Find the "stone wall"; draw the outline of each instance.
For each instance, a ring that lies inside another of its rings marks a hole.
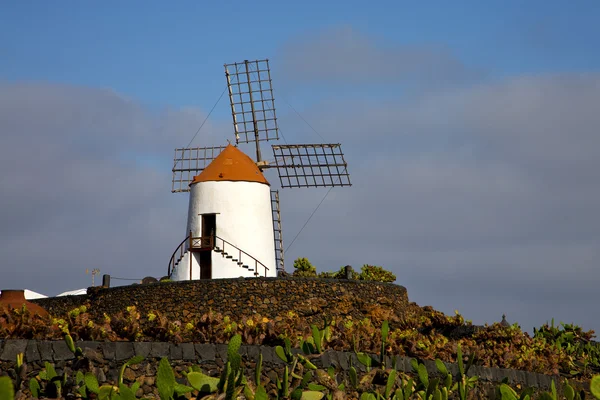
[[[384,304],[392,308],[400,315],[408,304],[407,290],[403,287],[395,284],[349,280],[310,278],[240,278],[236,279],[202,280],[174,282],[160,282],[142,285],[135,285],[111,288],[95,287],[89,288],[87,295],[59,297],[31,300],[57,317],[81,305],[88,303],[91,307],[90,312],[101,317],[102,313],[113,314],[124,310],[129,306],[135,305],[142,314],[156,310],[166,313],[170,318],[178,320],[188,318],[190,314],[203,314],[211,309],[226,315],[230,315],[236,319],[257,313],[272,319],[281,313],[293,310],[306,318],[318,312],[321,316],[329,309],[345,308],[351,314],[361,317],[361,311],[366,305],[376,303]]]
[[[165,357],[169,359],[177,377],[181,382],[185,382],[181,372],[193,365],[199,365],[206,374],[218,376],[226,361],[227,355],[227,345],[200,344],[188,343],[175,344],[162,342],[80,342],[76,344],[83,349],[85,357],[90,362],[76,364],[74,356],[63,341],[8,340],[0,342],[0,374],[14,374],[15,360],[18,353],[25,353],[25,362],[28,366],[28,379],[38,374],[46,361],[52,363],[60,374],[66,372],[70,377],[75,369],[94,372],[101,383],[117,381],[120,367],[127,360],[136,355],[146,357],[141,364],[129,367],[125,374],[125,383],[130,384],[138,379],[142,384],[138,396],[144,394],[148,396],[157,395],[155,385],[156,371],[160,358]],[[531,386],[548,390],[553,379],[559,384],[560,378],[540,374],[521,371],[473,366],[469,372],[469,376],[479,376],[478,398],[488,398],[488,393],[494,388],[494,384],[507,377],[513,386],[527,387]],[[275,382],[277,373],[281,378],[284,364],[276,355],[274,348],[265,346],[242,346],[240,352],[250,380],[253,367],[260,353],[263,357],[263,381],[268,385]],[[327,351],[321,355],[311,360],[318,368],[335,367],[338,374],[338,381],[346,380],[351,358],[352,364],[363,374],[365,369],[358,361],[354,353],[331,351]],[[395,366],[398,371],[411,373],[410,357],[397,357]],[[434,361],[424,360],[430,376],[438,374]],[[453,364],[446,364],[451,374],[456,374],[459,368]],[[388,357],[387,365],[391,365],[391,361]]]

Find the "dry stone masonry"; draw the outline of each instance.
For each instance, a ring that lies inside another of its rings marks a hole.
[[[88,295],[58,297],[32,300],[53,315],[58,316],[89,302],[91,313],[106,313],[110,315],[124,310],[129,306],[135,306],[142,314],[157,310],[167,314],[170,319],[181,320],[188,318],[190,314],[202,314],[211,310],[236,319],[258,313],[271,319],[288,311],[294,311],[302,315],[308,316],[317,308],[321,310],[347,308],[350,313],[354,310],[360,310],[365,303],[384,303],[401,312],[408,304],[407,290],[402,286],[386,283],[331,279],[309,278],[293,278],[264,278],[204,280],[173,282],[161,282],[144,285],[136,285],[110,288],[94,287],[88,289]]]

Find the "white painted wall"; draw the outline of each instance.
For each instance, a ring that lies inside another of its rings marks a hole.
[[[276,270],[272,213],[271,206],[270,187],[265,184],[255,182],[233,181],[224,181],[218,182],[210,181],[196,183],[191,186],[186,234],[192,231],[193,236],[201,236],[201,228],[202,218],[200,214],[209,213],[216,213],[216,235],[226,240],[249,254],[260,261],[269,269],[266,276],[276,277]],[[250,272],[229,259],[223,257],[220,253],[212,252],[212,279],[223,278],[254,277],[254,272]],[[190,280],[190,274],[189,251],[175,269],[172,275],[173,280]],[[197,260],[192,260],[192,279],[199,279],[199,265]],[[238,259],[238,253],[231,247],[229,253]],[[258,269],[260,276],[265,276],[265,272],[263,268]],[[254,266],[253,261],[247,258],[247,265]],[[243,254],[241,262],[245,260]],[[221,245],[219,240],[217,246]]]

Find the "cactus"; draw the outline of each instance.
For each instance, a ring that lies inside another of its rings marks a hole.
[[[262,353],[263,352],[259,353],[259,358],[256,366],[255,373],[255,384],[258,386],[260,386],[261,382],[261,378],[262,368],[263,357]]]
[[[193,388],[201,393],[215,393],[218,389],[219,378],[210,377],[200,372],[192,371],[187,374],[188,381]]]
[[[592,394],[596,399],[600,399],[600,375],[593,376],[590,382],[590,390]]]
[[[144,356],[135,356],[122,365],[119,376],[118,381],[119,385],[123,383],[123,377],[126,367],[133,365],[135,365],[140,363],[144,360]]]
[[[357,352],[356,354],[358,361],[366,367],[368,373],[371,370],[372,366],[378,362],[375,360],[369,355],[365,353],[361,352]]]
[[[64,339],[70,351],[74,354],[76,358],[79,358],[83,356],[83,352],[81,348],[80,347],[76,347],[72,337],[70,334],[66,333],[64,337]]]
[[[16,357],[16,382],[15,387],[20,389],[22,381],[26,376],[27,372],[27,366],[24,362],[24,353],[19,353]]]
[[[349,378],[351,385],[352,388],[356,389],[358,385],[358,377],[357,372],[354,366],[351,366],[349,370]]]
[[[4,400],[13,400],[14,398],[14,389],[12,380],[8,377],[0,377],[0,398]]]
[[[239,384],[240,386],[243,375],[241,369],[241,357],[239,353],[239,350],[241,346],[241,335],[237,334],[230,339],[228,346],[227,374],[226,378],[226,399],[232,399],[236,397],[235,392],[241,388],[236,388]]]
[[[287,363],[291,363],[294,359],[293,355],[291,351],[291,344],[290,339],[286,337],[284,340],[285,347],[280,346],[276,346],[275,351],[279,358],[283,360],[283,361]]]
[[[170,400],[173,398],[175,391],[175,377],[172,369],[169,363],[167,358],[164,357],[160,359],[156,382],[159,394],[161,400]]]
[[[386,320],[382,322],[381,335],[381,341],[380,360],[380,364],[385,367],[385,359],[386,347],[388,338],[389,330],[389,324],[387,320]]]
[[[467,377],[467,373],[470,368],[473,364],[474,360],[474,354],[471,354],[466,367],[464,366],[462,349],[459,343],[457,349],[457,358],[459,370],[457,378],[457,382],[454,386],[458,389],[459,399],[462,400],[466,400],[468,395],[469,389],[474,388],[475,383],[478,379],[476,376],[472,377]]]
[[[318,327],[314,325],[311,325],[313,339],[314,341],[316,351],[320,354],[322,351],[322,334]]]
[[[66,375],[58,376],[53,366],[49,363],[45,361],[45,367],[35,378],[31,378],[29,382],[29,387],[31,392],[34,397],[56,397],[60,398],[62,394],[62,386],[66,379]]]
[[[91,373],[90,374],[89,372],[85,374],[84,379],[85,385],[88,390],[93,393],[98,394],[99,392],[99,386],[97,378]]]
[[[386,384],[385,393],[385,398],[389,398],[391,394],[396,382],[397,372],[396,370],[391,370],[388,376],[388,379]]]

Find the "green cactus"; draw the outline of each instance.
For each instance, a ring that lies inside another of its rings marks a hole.
[[[313,339],[314,341],[316,351],[320,354],[322,351],[322,341],[323,337],[321,332],[316,325],[311,325]]]
[[[397,370],[391,370],[388,376],[388,377],[385,390],[385,395],[384,395],[386,399],[389,398],[396,383],[397,374]]]
[[[53,398],[62,396],[62,387],[64,382],[66,382],[66,375],[59,376],[56,372],[53,366],[49,362],[45,362],[45,367],[35,378],[31,378],[29,382],[29,388],[32,394],[35,398],[44,397],[49,397]]]
[[[12,380],[8,377],[0,377],[0,397],[1,399],[12,400],[14,399],[14,389]]]
[[[590,390],[592,394],[596,399],[600,399],[600,375],[593,376],[590,382]]]
[[[64,335],[64,339],[69,349],[75,356],[77,358],[83,357],[83,351],[80,347],[76,347],[73,339],[71,335],[67,333]]]
[[[387,320],[383,321],[381,331],[381,344],[380,359],[380,363],[384,368],[385,366],[385,361],[386,347],[388,338],[389,330],[389,324]]]
[[[118,381],[119,385],[123,383],[123,377],[125,370],[128,366],[135,365],[140,363],[144,360],[144,356],[135,356],[122,365],[119,375]]]
[[[88,390],[92,393],[97,394],[99,393],[99,386],[97,378],[91,373],[89,372],[85,374],[84,379],[85,385]]]
[[[292,353],[291,350],[291,344],[290,339],[286,337],[284,340],[285,347],[280,346],[276,346],[275,351],[278,357],[284,361],[284,362],[289,363],[293,362],[294,358]]]
[[[321,392],[317,391],[303,391],[300,400],[319,400],[326,396],[325,395],[325,394]]]
[[[173,398],[175,391],[175,385],[176,383],[174,374],[172,369],[167,358],[164,357],[160,360],[157,374],[156,383],[158,389],[159,395],[161,400],[170,400]]]
[[[219,378],[211,377],[204,374],[200,372],[192,371],[187,374],[188,381],[193,388],[201,393],[207,394],[216,392],[218,389]]]
[[[453,388],[458,388],[459,400],[466,400],[468,395],[469,390],[474,387],[478,379],[476,376],[472,377],[467,377],[468,371],[474,362],[474,354],[470,354],[466,367],[464,366],[462,349],[459,343],[457,349],[457,358],[459,370],[457,378],[457,382]]]
[[[371,369],[377,362],[373,357],[365,353],[361,352],[357,352],[356,354],[358,361],[366,367],[368,373]]]
[[[349,368],[349,378],[352,388],[356,388],[358,385],[358,377],[357,372],[355,367],[351,365]]]
[[[263,357],[262,353],[263,352],[259,353],[259,357],[258,361],[256,365],[255,374],[255,384],[258,386],[260,386],[261,382],[261,378],[262,368]]]
[[[29,382],[29,389],[31,393],[34,398],[39,398],[41,389],[40,385],[37,379],[33,378],[31,378]]]

